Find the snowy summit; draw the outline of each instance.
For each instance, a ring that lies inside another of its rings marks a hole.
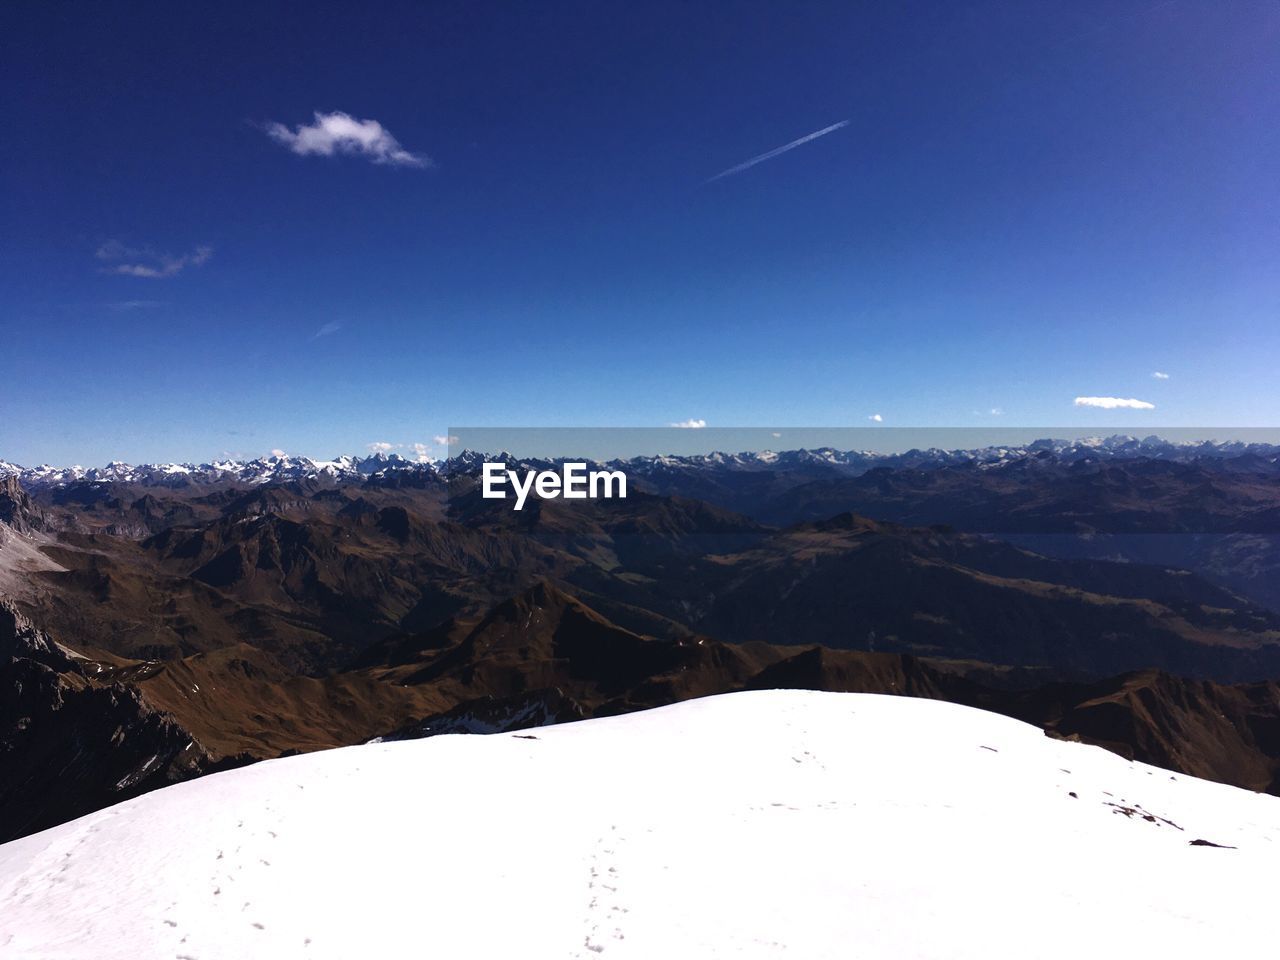
[[[1096,747],[1048,739],[1039,729],[1001,716],[941,702],[871,695],[770,691],[719,696],[630,715],[507,734],[371,744],[267,762],[168,788],[0,847],[0,955],[11,960],[448,958],[957,958],[1206,957],[1233,950],[1262,957],[1272,940],[1273,877],[1280,864],[1280,800],[1130,762]]]

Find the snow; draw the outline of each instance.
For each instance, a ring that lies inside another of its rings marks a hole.
[[[1099,457],[1146,456],[1184,461],[1201,456],[1224,458],[1246,453],[1276,461],[1280,446],[1234,441],[1166,441],[1154,436],[1142,440],[1120,435],[1074,441],[1043,439],[1021,446],[997,446],[968,450],[913,450],[901,455],[869,451],[841,451],[828,447],[811,450],[744,452],[730,455],[720,452],[691,456],[653,456],[611,461],[600,466],[646,472],[704,469],[722,470],[777,469],[798,464],[818,464],[855,475],[875,466],[937,467],[965,463],[995,467],[1018,461],[1041,451],[1052,452],[1064,462],[1096,462]],[[436,461],[422,455],[410,460],[397,454],[376,454],[366,457],[345,455],[326,460],[274,455],[254,460],[222,460],[209,464],[179,463],[131,466],[116,460],[104,467],[24,467],[0,460],[0,477],[16,472],[22,484],[34,488],[66,485],[79,481],[173,485],[183,480],[200,485],[228,481],[256,485],[322,477],[344,481],[359,481],[391,472],[424,471],[445,474],[472,468],[487,460],[528,465],[534,461],[517,461],[506,451],[493,455],[467,450],[448,460]],[[535,462],[553,467],[564,458]]]
[[[49,572],[66,573],[67,569],[43,553],[40,548],[51,541],[43,532],[27,535],[22,534],[0,522],[0,595],[25,600],[37,595],[40,588],[39,574]]]
[[[768,691],[714,697],[632,715],[494,736],[453,736],[355,747],[272,761],[178,785],[0,847],[0,954],[8,960],[426,957],[511,958],[964,958],[1197,957],[1264,950],[1271,940],[1272,879],[1280,862],[1280,800],[1133,764],[1097,748],[1047,739],[1038,729],[982,711],[937,702],[869,695]],[[1198,838],[1239,849],[1192,846]]]

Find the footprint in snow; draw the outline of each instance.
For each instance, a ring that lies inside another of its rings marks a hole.
[[[618,900],[619,882],[618,869],[613,860],[620,845],[625,839],[617,830],[617,825],[611,825],[610,835],[599,839],[591,858],[588,887],[590,897],[587,907],[587,930],[582,946],[591,954],[602,954],[611,941],[622,941],[625,937],[620,923],[621,917],[629,911]],[[585,954],[579,953],[577,957],[582,958]]]

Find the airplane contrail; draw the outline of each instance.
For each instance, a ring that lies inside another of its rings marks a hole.
[[[778,156],[799,146],[835,131],[849,124],[850,120],[843,120],[816,131],[723,171],[703,182],[708,183],[739,173],[757,164]]]

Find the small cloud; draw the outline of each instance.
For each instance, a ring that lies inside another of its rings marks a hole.
[[[997,417],[1003,415],[1003,409],[999,407],[992,407],[989,411],[989,415]]]
[[[367,449],[372,453],[386,453],[398,447],[399,445],[383,441],[367,443]]]
[[[110,240],[100,246],[95,253],[96,258],[111,265],[102,268],[102,273],[151,279],[172,277],[189,267],[201,266],[213,256],[213,247],[206,245],[198,246],[190,253],[178,256],[161,253],[147,247],[140,248],[130,247],[117,240]]]
[[[688,420],[671,423],[669,426],[676,428],[693,429],[701,429],[706,427],[707,423],[705,419],[690,419]]]
[[[275,448],[270,451],[272,457],[282,458],[288,455],[286,453],[283,449]]]
[[[435,458],[430,453],[432,448],[428,445],[423,443],[414,443],[412,446],[415,456],[416,461],[420,463],[428,463],[433,462]]]
[[[1168,373],[1160,371],[1154,371],[1152,374],[1152,378],[1160,380],[1166,380],[1170,379],[1170,375]]]
[[[425,155],[412,153],[404,149],[394,136],[376,120],[359,120],[340,110],[329,113],[314,112],[315,123],[310,125],[299,125],[294,131],[279,122],[269,122],[263,128],[269,137],[300,156],[314,155],[331,156],[336,153],[360,155],[369,158],[374,164],[424,168],[432,166],[432,160]]]
[[[1155,409],[1155,405],[1151,403],[1137,399],[1131,398],[1103,397],[1076,397],[1073,405],[1109,409]]]
[[[341,321],[329,321],[320,327],[313,335],[310,339],[314,340],[331,335],[341,330],[343,325]]]
[[[443,446],[456,445],[459,441],[459,437],[452,435],[435,435],[432,439],[437,446]]]
[[[773,438],[777,439],[781,438],[782,434],[779,432],[772,432],[771,435]]]
[[[875,414],[869,415],[867,419],[878,423],[883,422],[883,416],[878,413],[873,413]]]

